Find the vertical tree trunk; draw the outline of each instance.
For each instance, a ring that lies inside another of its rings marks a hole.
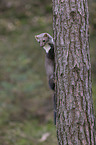
[[[94,132],[95,127],[93,111],[92,93],[91,88],[92,88],[91,83],[91,68],[89,52],[89,42],[88,38],[89,36],[88,32],[89,28],[89,18],[87,0],[53,0],[53,29],[54,33],[55,49],[56,74],[56,85],[57,107],[57,130],[58,144],[61,145],[95,145],[95,130]]]

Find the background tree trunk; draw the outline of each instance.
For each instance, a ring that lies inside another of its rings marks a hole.
[[[59,145],[95,145],[95,130],[94,132],[95,127],[93,111],[92,93],[91,88],[92,88],[91,81],[91,69],[89,51],[89,42],[88,37],[89,37],[88,33],[89,27],[89,18],[87,0],[53,0],[53,29],[54,33],[55,49],[56,74],[56,85],[57,107],[57,133],[58,141]]]

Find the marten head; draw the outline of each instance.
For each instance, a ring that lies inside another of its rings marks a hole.
[[[53,43],[53,38],[47,33],[42,33],[40,34],[35,36],[35,39],[39,42],[41,47],[43,47],[47,44],[49,43]]]

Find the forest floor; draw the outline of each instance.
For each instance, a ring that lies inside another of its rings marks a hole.
[[[56,129],[53,122],[53,105],[52,92],[49,90],[46,77],[44,65],[44,57],[45,57],[43,49],[39,47],[39,45],[35,40],[34,36],[42,32],[49,32],[52,36],[52,7],[51,0],[22,0],[16,1],[10,0],[2,1],[0,8],[0,145],[57,145],[56,133]],[[92,61],[95,59],[94,55],[94,51],[96,40],[94,35],[92,35],[91,40],[91,47],[92,47],[91,51]],[[95,103],[96,97],[96,84],[94,80],[93,85],[93,98]],[[96,105],[94,109],[96,110]],[[93,81],[95,76],[94,75]]]

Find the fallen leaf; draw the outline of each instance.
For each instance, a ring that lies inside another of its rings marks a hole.
[[[44,133],[39,141],[41,142],[45,142],[43,141],[47,140],[48,136],[49,138],[50,133],[46,132],[48,133]]]

